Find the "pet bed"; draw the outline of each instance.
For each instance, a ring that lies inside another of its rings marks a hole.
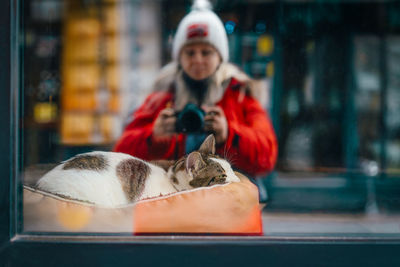
[[[201,233],[220,234],[231,234],[258,235],[262,234],[262,226],[257,187],[241,174],[236,172],[241,181],[218,186],[198,188],[169,195],[141,201],[134,204],[113,208],[106,208],[40,191],[24,185],[24,231],[29,232],[111,232],[139,234],[184,233],[197,234]]]

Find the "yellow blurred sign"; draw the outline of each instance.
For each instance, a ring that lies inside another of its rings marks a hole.
[[[258,38],[257,43],[257,53],[262,56],[267,56],[271,54],[272,54],[274,47],[274,41],[272,36],[268,35],[262,35]]]
[[[272,61],[268,63],[266,69],[266,76],[268,77],[272,77],[274,74],[274,61],[273,63]]]
[[[36,103],[34,107],[34,121],[40,123],[47,123],[55,121],[55,120],[57,116],[57,105],[54,103],[44,102],[42,103]]]

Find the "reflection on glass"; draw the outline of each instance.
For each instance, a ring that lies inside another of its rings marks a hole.
[[[375,6],[361,1],[326,3],[287,1],[212,1],[215,11],[221,18],[228,37],[230,59],[264,88],[254,95],[274,121],[279,144],[278,161],[273,173],[251,176],[259,190],[248,182],[240,190],[247,190],[252,197],[235,199],[220,198],[220,191],[188,197],[183,194],[151,205],[147,202],[140,206],[126,205],[114,209],[99,207],[34,190],[36,181],[59,163],[81,153],[98,150],[110,152],[135,111],[149,93],[161,67],[170,62],[173,37],[180,19],[190,10],[191,1],[134,1],[114,0],[92,1],[30,0],[24,4],[23,101],[23,149],[24,209],[24,232],[106,232],[131,234],[139,229],[145,233],[188,232],[186,218],[202,220],[200,211],[211,217],[200,225],[203,232],[235,234],[246,217],[247,234],[276,235],[298,233],[340,234],[345,233],[379,233],[398,234],[400,148],[398,107],[400,99],[399,61],[400,36],[388,34]],[[389,26],[397,28],[390,4],[380,2],[379,7],[390,10]],[[244,211],[236,209],[230,204],[240,202],[248,208]],[[196,197],[209,205],[194,208]],[[262,221],[253,220],[258,212],[261,201]],[[230,211],[218,218],[218,208]],[[154,221],[163,221],[157,228],[149,228]],[[355,11],[361,14],[357,21],[351,16]],[[383,33],[376,30],[376,25],[381,25]],[[227,230],[223,223],[233,226]]]
[[[398,64],[400,57],[400,38],[397,36],[391,36],[387,38],[387,67],[388,83],[386,101],[386,113],[387,115],[386,120],[388,140],[386,147],[388,163],[387,164],[388,172],[398,174],[400,165],[400,121],[398,112],[398,108],[400,104],[400,93],[399,89],[400,85],[400,70]]]
[[[114,142],[120,135],[127,116],[143,99],[154,74],[160,68],[160,37],[159,4],[154,2],[106,1],[28,1],[25,6],[24,14],[25,30],[24,65],[25,78],[24,113],[24,184],[31,187],[35,186],[36,181],[60,162],[80,153],[95,150],[110,151]],[[24,196],[26,203],[24,209],[25,231],[69,231],[132,232],[133,220],[133,207],[118,210],[98,209],[86,203],[81,207],[72,200],[49,197],[47,193],[43,195],[29,189],[24,189]]]
[[[381,82],[380,61],[380,42],[379,38],[372,36],[367,37],[359,37],[355,39],[355,68],[356,86],[357,86],[355,98],[356,102],[358,135],[359,143],[359,154],[360,162],[366,170],[367,173],[374,172],[371,164],[379,164],[380,158],[380,142],[379,123],[381,109],[380,102],[381,95],[380,92]]]

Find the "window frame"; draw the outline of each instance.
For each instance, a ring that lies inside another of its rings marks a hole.
[[[137,264],[141,266],[160,264],[168,266],[179,266],[196,265],[203,266],[240,265],[264,265],[271,264],[277,266],[302,265],[313,266],[331,264],[335,266],[400,266],[400,236],[375,235],[367,236],[343,235],[339,237],[315,235],[285,236],[215,236],[211,235],[201,236],[179,235],[151,236],[83,235],[28,234],[20,233],[20,219],[22,186],[18,179],[21,156],[19,144],[21,129],[19,128],[20,94],[23,89],[20,81],[23,76],[21,69],[22,59],[19,46],[21,37],[19,14],[22,1],[18,0],[0,1],[0,37],[5,41],[0,42],[0,98],[0,120],[3,124],[0,133],[0,146],[4,151],[0,156],[0,172],[2,176],[0,180],[0,266],[51,266],[55,265],[70,266],[75,265],[82,266],[91,265],[102,266],[114,264],[125,265]]]

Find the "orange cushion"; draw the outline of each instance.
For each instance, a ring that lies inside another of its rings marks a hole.
[[[258,191],[257,187],[242,175],[237,173],[242,181],[226,185],[204,188],[183,192],[167,197],[150,200],[141,201],[136,204],[134,211],[134,233],[138,234],[143,233],[213,233],[236,234],[262,234],[262,227],[261,214],[259,206]]]

